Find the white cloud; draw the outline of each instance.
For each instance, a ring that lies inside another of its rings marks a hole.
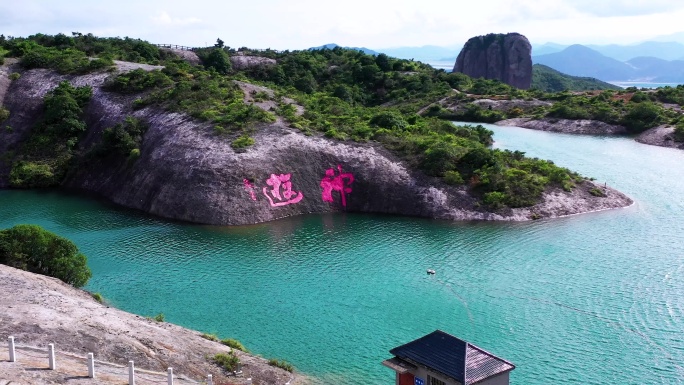
[[[595,0],[568,0],[567,3],[575,9],[583,13],[604,17],[609,17],[650,15],[655,14],[684,9],[684,3],[674,0],[603,0],[599,1]]]
[[[152,17],[151,19],[155,24],[165,26],[186,26],[199,23],[203,21],[200,19],[195,17],[183,18],[171,17],[167,11],[163,11]]]
[[[154,42],[188,45],[205,45],[219,37],[232,47],[248,46],[257,48],[298,49],[334,42],[343,45],[376,48],[429,45],[460,46],[470,37],[495,32],[520,32],[536,43],[551,41],[565,43],[624,43],[642,41],[656,35],[665,35],[684,30],[680,21],[684,19],[684,3],[671,0],[491,0],[462,1],[448,0],[315,0],[269,0],[230,2],[223,0],[195,0],[191,3],[181,0],[118,0],[114,2],[96,2],[81,0],[24,0],[10,4],[0,0],[0,34],[23,36],[37,33],[90,32],[103,36],[124,36],[137,37]]]

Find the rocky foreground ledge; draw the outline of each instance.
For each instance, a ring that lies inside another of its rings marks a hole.
[[[36,385],[47,384],[127,384],[127,371],[125,367],[129,360],[134,360],[136,368],[165,373],[168,367],[173,367],[175,376],[190,380],[176,382],[182,384],[202,381],[211,373],[215,384],[232,384],[293,385],[307,383],[305,378],[268,365],[265,359],[236,351],[243,365],[243,374],[239,376],[228,375],[208,359],[215,354],[231,350],[227,346],[202,338],[200,333],[165,322],[157,322],[98,303],[88,293],[65,284],[57,279],[31,273],[0,265],[0,333],[0,383]],[[7,362],[7,336],[14,336],[16,344],[40,347],[45,351],[49,343],[54,343],[56,351],[72,353],[72,357],[59,353],[57,358],[58,371],[45,370],[48,359],[33,358],[40,352],[21,349],[17,351],[19,363]],[[85,357],[88,352],[94,353],[95,359],[121,365],[119,376],[115,366],[103,366],[95,372],[100,374],[96,380],[84,378],[87,374],[85,361],[76,357]],[[145,374],[147,378],[166,383],[165,376]]]

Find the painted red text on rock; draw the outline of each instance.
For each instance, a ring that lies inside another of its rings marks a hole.
[[[281,175],[271,174],[271,176],[265,183],[270,187],[263,187],[262,191],[269,201],[272,207],[278,207],[297,203],[303,199],[303,193],[292,191],[291,174],[279,174]]]
[[[256,201],[257,199],[256,195],[254,191],[254,185],[247,179],[243,179],[243,183],[245,190],[249,192],[250,196],[253,201]]]
[[[320,185],[322,188],[322,200],[328,202],[334,202],[332,192],[336,191],[340,193],[342,207],[346,207],[346,194],[351,193],[352,191],[351,185],[354,181],[354,177],[352,173],[343,173],[341,165],[337,165],[337,169],[338,173],[337,174],[333,168],[327,169],[325,173],[325,177],[321,180]]]

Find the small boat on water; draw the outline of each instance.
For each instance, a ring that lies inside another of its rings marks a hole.
[[[434,275],[436,273],[435,270],[431,269],[427,269],[427,274],[430,275]]]

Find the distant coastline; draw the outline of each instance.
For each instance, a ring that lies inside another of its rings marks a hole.
[[[628,81],[610,81],[607,83],[610,83],[620,87],[626,88],[630,87],[645,88],[656,88],[669,86],[674,87],[682,83],[666,83],[650,82]]]

